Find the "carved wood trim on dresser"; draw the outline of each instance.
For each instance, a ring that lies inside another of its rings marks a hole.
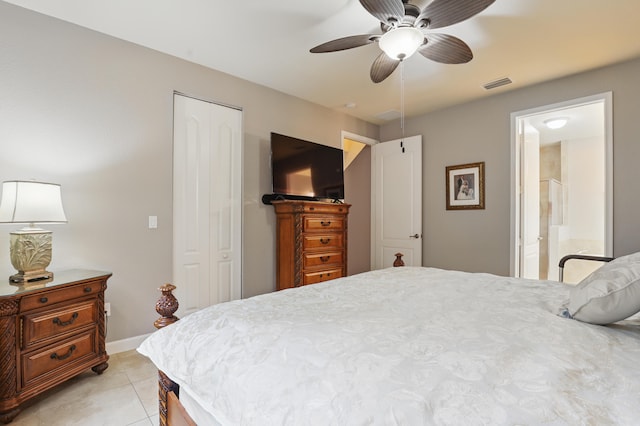
[[[9,423],[18,415],[22,408],[32,398],[90,368],[99,375],[108,367],[108,356],[105,349],[106,327],[104,312],[104,293],[111,273],[85,270],[70,270],[55,273],[55,278],[21,286],[9,284],[8,279],[0,282],[0,422]]]
[[[16,345],[8,343],[16,341],[16,333],[15,318],[18,312],[19,305],[17,300],[0,300],[0,400],[0,404],[13,399],[17,391],[16,360]],[[19,413],[19,410],[15,409],[9,409],[7,415],[12,417],[4,418],[4,413],[0,413],[0,421],[5,421],[5,419],[12,418]]]
[[[291,200],[278,200],[272,202],[276,215],[276,285],[278,290],[322,282],[347,275],[347,240],[349,204]]]

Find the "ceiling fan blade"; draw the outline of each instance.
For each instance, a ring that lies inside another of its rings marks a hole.
[[[392,74],[399,64],[400,60],[393,59],[389,57],[386,53],[382,52],[374,61],[371,68],[370,73],[371,80],[375,83],[381,82],[385,79]]]
[[[404,6],[402,0],[359,0],[362,6],[372,15],[383,23],[392,24],[401,22],[405,12]]]
[[[425,19],[429,20],[427,28],[434,29],[452,25],[465,20],[479,13],[492,4],[496,0],[433,0],[422,12],[416,20],[417,23]]]
[[[319,45],[309,50],[312,53],[320,53],[331,52],[349,49],[366,45],[374,42],[380,36],[376,35],[364,34],[366,35],[358,35],[350,36],[330,41]]]
[[[467,44],[458,38],[450,35],[442,34],[429,34],[426,36],[427,42],[421,46],[418,50],[425,57],[436,62],[447,64],[457,64],[469,62],[473,57],[473,53]]]

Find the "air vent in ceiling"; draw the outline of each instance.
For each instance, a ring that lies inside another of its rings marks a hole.
[[[499,87],[513,83],[511,79],[507,77],[505,77],[489,82],[482,86],[487,90],[490,90]]]

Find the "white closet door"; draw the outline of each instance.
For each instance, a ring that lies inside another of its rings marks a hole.
[[[177,287],[176,294],[180,304],[178,315],[185,315],[209,305],[241,298],[241,201],[242,111],[175,94],[174,98],[174,207],[173,282]]]

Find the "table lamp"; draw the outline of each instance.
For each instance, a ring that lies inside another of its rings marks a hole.
[[[29,225],[10,234],[10,253],[11,263],[18,273],[9,277],[10,283],[24,284],[35,281],[49,280],[53,278],[53,273],[46,271],[51,261],[52,253],[52,232],[36,227],[35,224],[52,223],[67,223],[62,203],[60,185],[49,183],[30,181],[4,181],[2,187],[2,196],[0,200],[0,223],[25,223]]]

